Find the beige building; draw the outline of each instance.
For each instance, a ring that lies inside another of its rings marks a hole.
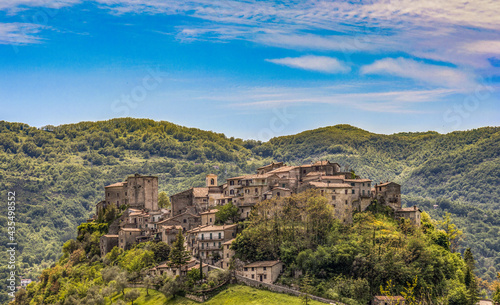
[[[104,256],[114,248],[119,246],[118,242],[119,238],[119,235],[113,235],[107,234],[100,237],[100,248],[101,256]]]
[[[179,225],[162,225],[157,233],[161,236],[161,240],[171,246],[176,239],[179,232],[179,231],[183,232],[183,227]]]
[[[271,284],[275,282],[279,276],[284,270],[284,264],[279,261],[258,261],[260,262],[255,262],[244,266],[242,271],[240,272],[242,276],[265,283]]]
[[[118,233],[119,238],[118,245],[121,248],[125,250],[132,245],[137,243],[137,238],[141,237],[142,230],[137,228],[122,228]]]
[[[401,208],[401,187],[399,184],[392,182],[388,182],[384,183],[376,184],[372,190],[372,197],[378,200],[378,202],[389,206],[396,210]]]
[[[221,262],[221,266],[220,267],[224,269],[228,269],[230,268],[231,260],[234,256],[235,255],[235,251],[231,249],[231,245],[232,243],[235,239],[234,238],[232,239],[227,241],[222,244],[223,248],[223,258]]]
[[[191,252],[193,256],[197,257],[199,256],[204,262],[208,262],[214,264],[223,258],[223,251],[222,244],[227,241],[236,237],[237,223],[232,225],[227,225],[217,226],[213,225],[209,226],[201,226],[187,232],[188,236],[187,240],[188,248]]]
[[[96,212],[98,212],[110,205],[114,205],[118,208],[123,205],[127,205],[131,208],[158,211],[158,177],[154,176],[145,176],[136,174],[133,176],[129,176],[124,182],[120,182],[105,186],[105,200],[98,203],[96,207]]]
[[[216,220],[216,213],[219,211],[216,209],[212,209],[206,212],[200,213],[201,221],[201,225],[214,225]]]
[[[154,267],[149,270],[149,274],[153,276],[161,276],[165,275],[169,277],[174,277],[179,275],[179,268],[174,266],[170,266],[170,262],[166,262]],[[185,276],[188,271],[195,269],[199,269],[200,266],[199,261],[192,259],[180,268],[180,275]],[[208,274],[208,264],[202,263],[202,270],[204,274]]]
[[[414,206],[412,207],[406,208],[402,208],[395,211],[395,217],[398,218],[404,218],[409,219],[412,224],[416,226],[420,226],[421,224],[421,210],[416,207],[418,206]]]

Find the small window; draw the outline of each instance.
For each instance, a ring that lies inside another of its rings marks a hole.
[[[351,186],[355,186],[355,183],[351,183]]]
[[[348,204],[348,200],[345,200],[345,204],[347,205]]]
[[[345,190],[345,194],[348,194],[348,190]]]
[[[332,200],[336,200],[336,196],[332,196]]]
[[[214,185],[215,181],[213,178],[210,180],[210,184],[213,185]]]
[[[253,280],[255,278],[254,274],[252,274],[251,277]]]
[[[267,267],[263,267],[263,270],[266,271],[267,269]]]
[[[183,219],[183,223],[186,223],[188,221],[185,219]]]
[[[353,194],[355,194],[355,190],[353,188],[352,193]]]
[[[247,269],[245,266],[244,271],[248,271],[248,267]]]
[[[264,274],[263,277],[265,279],[267,279],[267,274]]]
[[[253,268],[252,266],[251,271],[254,271],[254,267]]]

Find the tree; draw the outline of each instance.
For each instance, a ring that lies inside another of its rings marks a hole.
[[[228,204],[221,206],[215,216],[216,216],[216,222],[222,224],[224,224],[230,221],[234,223],[238,222],[239,216],[239,210],[237,206],[236,206],[231,202],[228,203]]]
[[[164,208],[166,209],[170,208],[171,205],[170,200],[166,192],[164,191],[163,191],[159,193],[158,200],[158,205],[160,208]]]
[[[187,263],[191,257],[190,253],[186,249],[184,245],[184,237],[181,230],[180,229],[170,251],[169,257],[171,266],[174,266],[179,268],[179,276],[181,273],[181,266]]]
[[[451,223],[451,214],[448,212],[446,212],[443,220],[438,223],[445,232],[450,245],[450,249],[452,253],[456,251],[458,248],[458,246],[460,238],[463,234],[463,232],[457,228],[455,224]]]
[[[417,274],[414,278],[413,283],[407,283],[407,287],[404,287],[404,291],[401,292],[401,294],[405,299],[405,305],[417,305],[421,303],[417,302],[415,295],[415,288],[417,285],[417,281],[418,277]]]
[[[479,298],[479,289],[478,285],[477,280],[474,273],[475,267],[475,261],[472,253],[471,248],[467,248],[464,253],[464,260],[466,264],[466,268],[465,272],[464,281],[468,291],[469,303],[472,305],[476,304]]]
[[[302,279],[300,287],[302,303],[306,305],[308,305],[311,300],[311,299],[309,295],[313,292],[313,285],[312,287],[313,282],[311,277],[309,273],[306,273],[304,277]]]
[[[154,244],[153,245],[151,249],[153,251],[155,260],[158,263],[166,260],[169,258],[170,248],[167,243],[161,241]]]
[[[497,280],[492,286],[493,293],[492,298],[496,304],[500,304],[500,272],[498,272],[497,275]]]
[[[124,296],[125,300],[130,301],[132,305],[134,304],[133,302],[140,296],[140,292],[136,289],[130,289]]]
[[[149,275],[147,275],[143,278],[143,282],[146,287],[147,294],[145,295],[149,296],[149,289],[152,284],[153,286],[154,281],[153,277]]]

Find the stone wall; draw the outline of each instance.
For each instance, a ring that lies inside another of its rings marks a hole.
[[[273,284],[269,284],[254,280],[239,275],[235,275],[236,279],[238,283],[242,283],[252,287],[259,288],[265,288],[271,291],[281,293],[292,294],[290,295],[300,296],[301,292],[290,288],[278,285]],[[317,301],[328,304],[333,304],[344,305],[346,304],[336,301],[327,299],[312,295],[309,295],[310,298]]]

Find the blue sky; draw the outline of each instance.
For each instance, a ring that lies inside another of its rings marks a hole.
[[[492,0],[465,1],[453,0],[440,3],[433,1],[282,1],[217,1],[103,0],[89,1],[8,0],[0,2],[0,120],[24,122],[37,127],[126,116],[170,121],[181,125],[222,132],[230,136],[266,140],[270,137],[296,133],[304,130],[344,123],[379,133],[434,130],[442,132],[500,125],[500,4]]]

